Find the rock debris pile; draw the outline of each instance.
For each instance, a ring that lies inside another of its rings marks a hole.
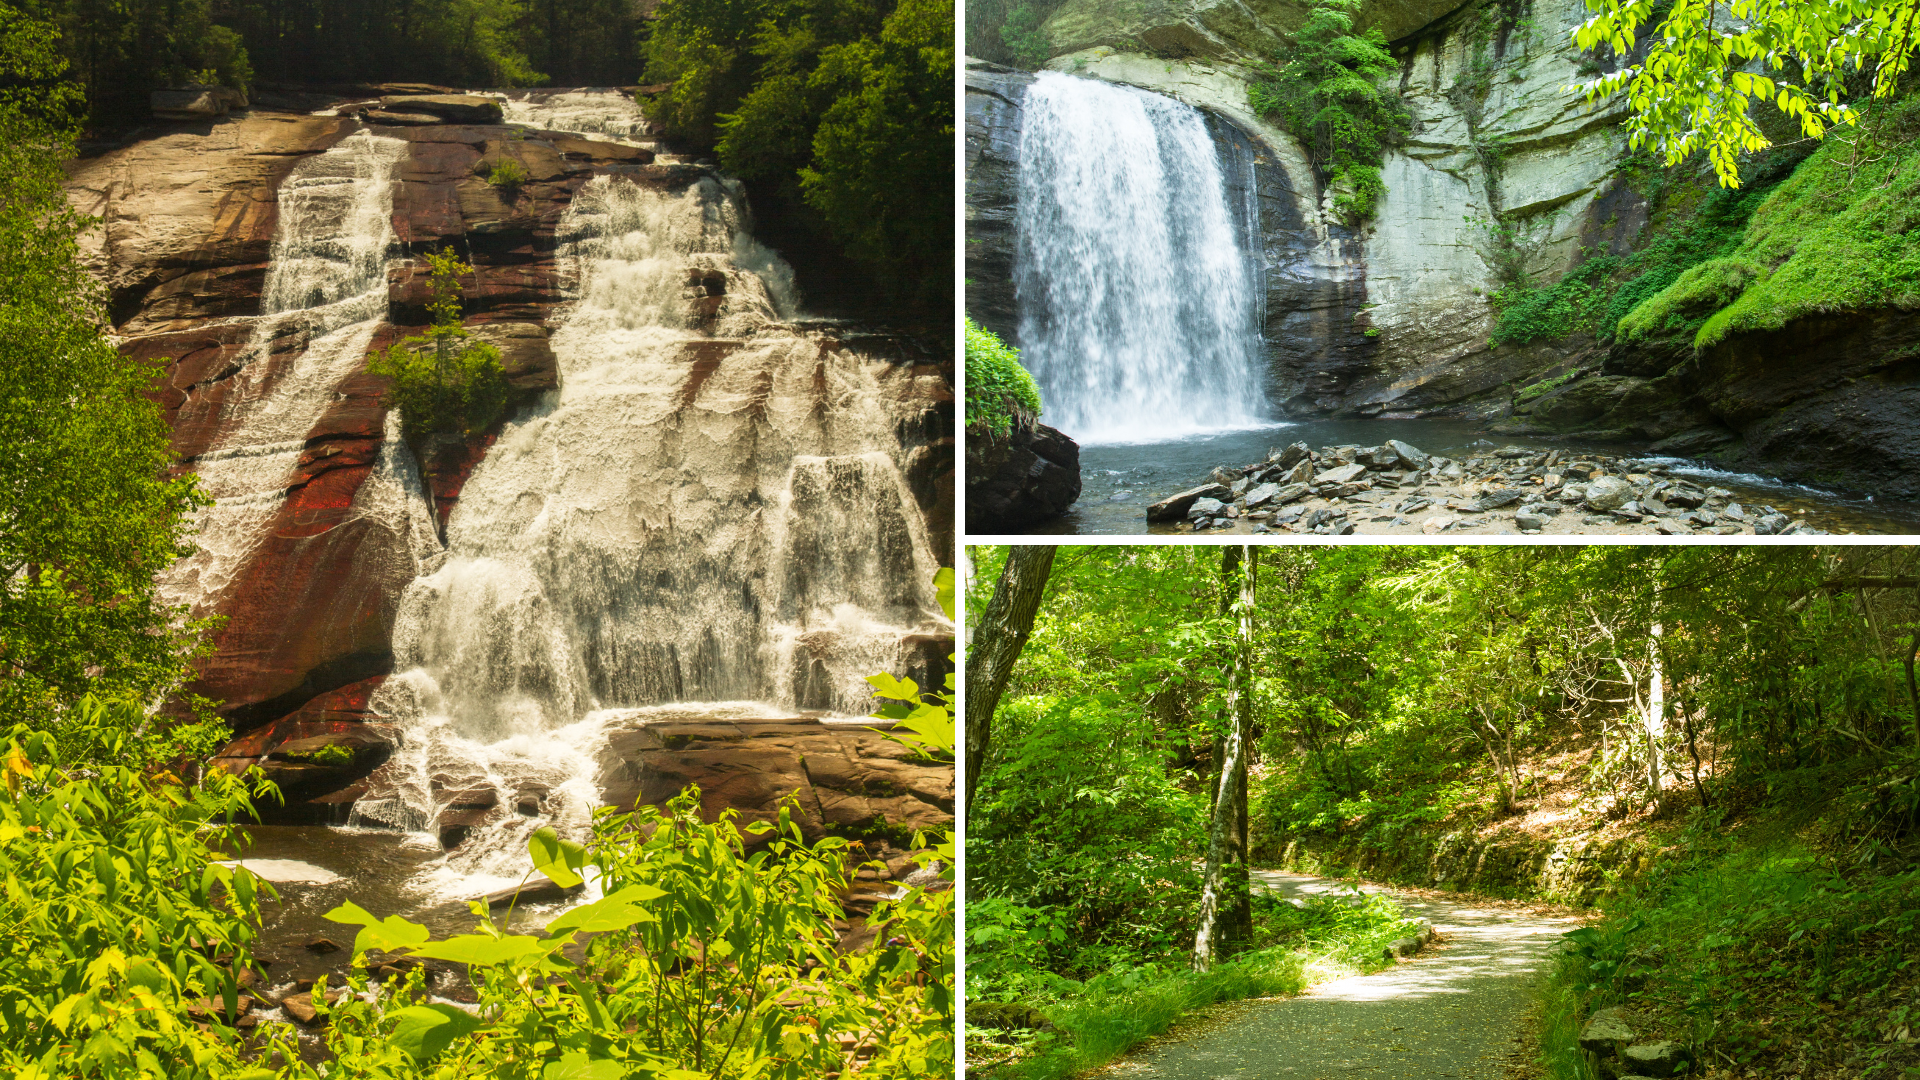
[[[1612,1080],[1644,1080],[1673,1077],[1688,1073],[1694,1065],[1692,1052],[1683,1044],[1662,1040],[1640,1041],[1634,1029],[1638,1021],[1627,1009],[1615,1006],[1596,1011],[1582,1030],[1579,1043],[1596,1075]]]
[[[1148,523],[1181,523],[1192,529],[1346,535],[1361,531],[1418,531],[1429,534],[1484,525],[1504,526],[1522,534],[1549,532],[1640,532],[1670,535],[1802,535],[1823,533],[1768,506],[1744,507],[1725,488],[1698,485],[1660,462],[1508,446],[1460,460],[1429,454],[1396,439],[1377,446],[1340,445],[1313,450],[1300,441],[1271,452],[1267,460],[1242,467],[1218,466],[1206,483],[1148,506]]]

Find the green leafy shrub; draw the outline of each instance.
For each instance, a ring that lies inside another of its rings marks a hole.
[[[529,174],[524,166],[518,159],[511,157],[503,157],[490,166],[487,176],[487,183],[495,187],[516,189],[528,181]]]
[[[999,32],[1002,41],[1013,57],[1017,65],[1029,69],[1037,69],[1049,59],[1053,52],[1050,37],[1041,25],[1041,20],[1031,5],[1024,3],[1014,9],[1007,17]]]
[[[461,306],[458,277],[474,271],[449,250],[427,255],[431,267],[433,299],[429,305],[436,321],[426,334],[405,339],[369,361],[368,372],[391,380],[386,399],[389,406],[400,410],[408,437],[417,438],[440,431],[469,435],[487,428],[502,414],[509,392],[497,349],[484,343],[466,341],[469,335],[460,324]]]
[[[395,916],[381,919],[349,902],[327,916],[360,928],[354,943],[353,996],[332,1007],[329,1041],[337,1058],[324,1074],[297,1062],[284,1075],[297,1078],[489,1076],[512,1080],[553,1080],[557,1077],[757,1080],[817,1076],[847,1068],[840,1040],[853,1035],[870,1049],[860,1074],[904,1080],[952,1070],[951,975],[952,892],[917,888],[876,908],[869,921],[882,929],[884,944],[844,954],[837,949],[838,894],[847,887],[848,843],[835,837],[807,845],[784,805],[777,824],[758,822],[743,827],[763,845],[750,855],[731,809],[710,825],[699,820],[699,789],[690,787],[661,810],[600,811],[589,846],[564,841],[549,828],[536,831],[527,845],[536,870],[561,885],[577,885],[590,870],[605,893],[602,899],[566,911],[539,934],[508,934],[477,901],[478,931],[433,941],[427,928]],[[370,949],[467,965],[480,999],[477,1015],[429,1000],[419,968],[383,997],[365,1001],[364,953]]]
[[[311,753],[293,755],[289,755],[288,760],[301,763],[338,767],[351,764],[355,759],[354,751],[343,745],[333,744],[321,748]]]
[[[1489,296],[1498,320],[1490,338],[1491,344],[1522,343],[1538,340],[1559,340],[1579,332],[1592,333],[1598,330],[1609,294],[1609,277],[1621,261],[1608,255],[1588,259],[1550,288],[1537,288],[1524,284],[1511,284]]]
[[[262,900],[275,894],[249,872],[220,864],[215,850],[240,840],[230,821],[248,812],[254,793],[240,779],[215,770],[194,786],[148,766],[147,750],[136,736],[145,718],[137,703],[86,700],[76,703],[74,714],[94,721],[92,740],[63,739],[17,725],[0,749],[0,922],[8,928],[0,945],[0,1072],[24,1078],[139,1077],[227,1078],[242,1074],[238,1038],[219,1018],[234,1015],[239,973],[248,967]],[[204,1030],[187,1016],[191,1007],[215,1022]]]
[[[1042,409],[1038,388],[1031,376],[1019,362],[1018,351],[1002,342],[995,334],[973,323],[969,317],[965,322],[967,392],[966,425],[969,431],[987,434],[995,438],[1006,438],[1017,425],[1024,429],[1036,422]]]
[[[1738,298],[1765,271],[1747,259],[1734,257],[1714,259],[1694,266],[1681,273],[1672,284],[1633,309],[1618,325],[1615,337],[1627,341],[1641,341],[1656,337],[1683,333],[1690,336],[1712,315]]]
[[[1335,208],[1353,226],[1369,219],[1386,188],[1378,169],[1385,147],[1410,129],[1410,119],[1396,96],[1381,88],[1380,81],[1398,69],[1378,28],[1359,36],[1352,31],[1360,0],[1318,0],[1288,48],[1275,57],[1275,64],[1259,69],[1260,78],[1249,87],[1249,101],[1256,113],[1273,118],[1299,139],[1333,191]]]

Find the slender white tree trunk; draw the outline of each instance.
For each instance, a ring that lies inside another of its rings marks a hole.
[[[1653,623],[1648,641],[1650,680],[1645,712],[1645,728],[1647,736],[1651,791],[1655,800],[1661,800],[1663,793],[1663,766],[1662,747],[1666,719],[1664,713],[1665,704],[1663,666],[1659,645],[1663,630],[1661,623]]]
[[[1225,945],[1236,924],[1245,920],[1250,882],[1245,842],[1246,786],[1246,744],[1251,734],[1253,620],[1258,549],[1247,545],[1241,553],[1239,620],[1234,659],[1229,669],[1227,704],[1230,722],[1222,747],[1216,778],[1206,871],[1203,882],[1193,964],[1195,971],[1209,970],[1216,950]]]

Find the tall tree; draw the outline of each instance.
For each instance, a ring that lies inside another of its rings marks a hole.
[[[1258,549],[1247,545],[1239,551],[1223,548],[1223,568],[1238,561],[1239,597],[1233,611],[1239,616],[1226,692],[1228,727],[1218,763],[1206,871],[1202,886],[1193,961],[1196,970],[1207,971],[1217,956],[1230,952],[1250,924],[1250,880],[1246,846],[1247,796],[1247,752],[1252,724],[1253,637]]]
[[[1050,545],[1023,545],[1010,548],[988,607],[974,625],[968,644],[964,702],[966,762],[965,771],[966,809],[970,814],[978,781],[990,747],[992,717],[1015,664],[1029,637],[1058,548]]]

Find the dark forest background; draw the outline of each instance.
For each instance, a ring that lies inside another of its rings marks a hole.
[[[863,292],[915,311],[945,310],[951,298],[953,4],[951,0],[21,0],[12,8],[0,3],[0,19],[53,26],[68,67],[59,77],[85,91],[69,120],[88,137],[112,137],[149,120],[148,95],[155,89],[212,83],[253,92],[315,87],[354,94],[401,82],[474,89],[543,86],[641,86],[644,105],[676,150],[715,156],[723,170],[746,180],[770,243],[806,254],[804,260],[842,278],[833,292]]]

